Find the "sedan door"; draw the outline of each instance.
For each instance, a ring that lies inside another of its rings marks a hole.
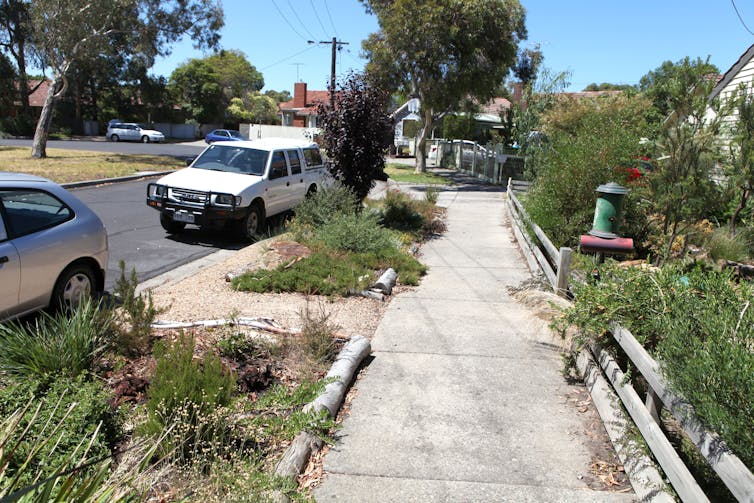
[[[72,234],[67,224],[75,218],[73,210],[52,194],[35,189],[0,190],[0,202],[3,206],[7,233],[20,260],[14,262],[13,268],[19,267],[17,307],[17,312],[24,312],[45,307],[49,304],[55,281],[62,270],[71,260],[70,255],[76,254],[76,243],[87,237]]]
[[[0,213],[0,285],[3,285],[0,289],[0,320],[12,314],[10,309],[15,309],[18,304],[19,296],[21,268],[19,255],[14,245],[8,239],[8,235],[3,220],[2,213]]]

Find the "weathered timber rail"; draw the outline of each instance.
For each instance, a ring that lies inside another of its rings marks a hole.
[[[645,379],[648,386],[646,399],[642,400],[611,355],[599,346],[593,344],[582,351],[581,356],[599,367],[626,409],[679,497],[685,502],[710,501],[676,452],[663,432],[660,423],[661,410],[665,409],[673,416],[707,462],[738,501],[748,503],[754,503],[754,475],[715,432],[706,429],[689,404],[670,390],[667,382],[660,372],[660,364],[654,360],[629,331],[614,323],[609,330],[616,342],[632,365]],[[542,271],[557,293],[562,295],[567,291],[570,272],[571,249],[565,248],[557,249],[541,229],[530,219],[516,195],[529,189],[527,183],[509,179],[507,192],[514,233],[531,268]],[[529,235],[528,228],[537,237],[538,243]]]
[[[539,226],[531,220],[515,193],[524,192],[529,186],[528,182],[516,181],[509,177],[507,188],[507,201],[510,214],[514,223],[513,227],[514,233],[532,270],[541,270],[557,294],[564,297],[568,296],[568,287],[570,275],[570,264],[572,252],[571,248],[567,247],[556,248],[549,238]],[[527,232],[527,227],[533,231],[541,247],[535,242]]]

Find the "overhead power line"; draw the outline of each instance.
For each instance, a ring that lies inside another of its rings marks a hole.
[[[324,3],[328,17],[334,33],[337,38],[338,35],[337,30],[333,22],[329,7],[327,1],[328,0],[324,0]]]
[[[287,1],[288,5],[296,19],[297,19],[299,23],[304,29],[309,36],[313,38],[314,36],[307,26],[300,18],[298,15],[297,11],[293,6],[290,1],[290,0]]]
[[[260,71],[263,71],[294,58],[295,57],[308,51],[312,50],[315,46],[308,46],[307,48],[303,50],[291,55],[276,62],[266,66],[262,68],[260,68]]]
[[[741,15],[736,5],[734,0],[731,0],[731,3],[740,21],[744,28],[749,34],[754,35],[754,32],[751,31],[746,24]]]
[[[295,33],[301,38],[304,40],[307,40],[307,37],[303,36],[302,34],[298,32],[291,22],[290,22],[274,0],[271,1],[283,19],[293,31]]]
[[[314,0],[310,0],[310,3],[315,16],[319,24],[322,29],[324,34],[327,35],[327,30],[322,22],[314,3]],[[314,38],[316,37],[311,37]]]

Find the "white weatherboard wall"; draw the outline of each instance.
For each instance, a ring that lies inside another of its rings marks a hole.
[[[739,59],[723,76],[713,90],[711,97],[717,97],[723,102],[734,96],[741,84],[745,85],[749,93],[754,92],[754,45],[752,45],[741,55]],[[731,115],[725,118],[725,122],[732,122],[738,111],[734,110]],[[711,109],[708,112],[708,119],[714,115]]]

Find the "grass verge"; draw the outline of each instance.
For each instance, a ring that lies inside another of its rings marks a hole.
[[[393,180],[397,182],[403,182],[420,184],[439,185],[451,185],[452,181],[448,179],[429,172],[416,175],[414,166],[394,163],[387,163],[385,169],[385,173]]]
[[[144,171],[165,171],[183,167],[181,161],[169,156],[125,154],[58,149],[51,148],[47,150],[47,157],[43,159],[33,159],[28,148],[2,146],[0,150],[0,165],[3,171],[26,173],[45,177],[59,183],[63,183],[110,178],[132,175]]]

